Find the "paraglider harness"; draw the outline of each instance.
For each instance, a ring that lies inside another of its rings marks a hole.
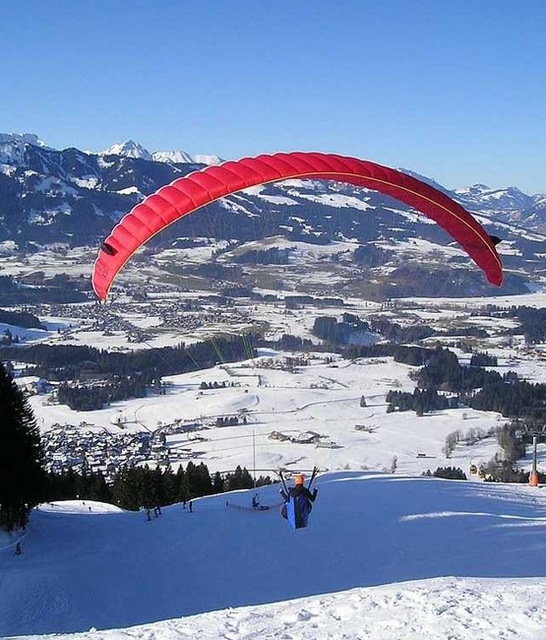
[[[279,473],[283,488],[280,492],[285,502],[281,509],[281,516],[288,520],[295,529],[303,528],[307,527],[309,515],[312,509],[312,503],[316,499],[318,491],[316,488],[312,494],[310,490],[318,470],[315,466],[307,487],[303,485],[298,485],[288,490],[283,474],[281,470]]]

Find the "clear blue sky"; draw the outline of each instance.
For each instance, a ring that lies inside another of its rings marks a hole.
[[[180,149],[193,153],[212,153],[227,158],[281,150],[333,151],[413,169],[452,187],[479,181],[495,186],[515,185],[527,192],[546,192],[546,0],[152,0],[17,0],[0,6],[0,132],[36,132],[47,144],[59,148],[70,146],[96,151],[131,137],[151,150]]]

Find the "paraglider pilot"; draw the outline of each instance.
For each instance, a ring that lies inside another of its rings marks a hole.
[[[312,509],[312,504],[316,499],[318,492],[316,487],[312,494],[309,489],[304,486],[304,474],[300,474],[295,477],[295,485],[287,491],[285,486],[280,492],[286,503],[282,508],[281,513],[282,517],[287,518],[295,528],[301,528],[307,526],[308,517]]]

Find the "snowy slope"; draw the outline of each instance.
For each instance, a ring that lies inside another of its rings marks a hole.
[[[193,515],[176,505],[164,509],[163,517],[147,522],[143,513],[100,512],[94,503],[91,510],[77,509],[73,503],[35,510],[23,547],[23,557],[13,556],[13,549],[0,550],[0,635],[69,632],[134,625],[221,609],[228,610],[198,620],[158,625],[156,638],[192,637],[215,638],[270,637],[298,638],[355,637],[369,638],[426,637],[480,638],[541,637],[531,634],[544,626],[546,608],[543,599],[546,571],[546,555],[543,540],[546,524],[546,496],[539,490],[524,486],[493,485],[379,474],[342,472],[318,478],[319,496],[308,529],[296,533],[278,516],[278,508],[263,512],[226,507],[226,502],[248,508],[252,493],[238,492],[196,500]],[[297,606],[287,605],[235,612],[230,608],[314,596],[321,596]],[[277,486],[260,489],[261,504],[278,504]],[[150,629],[131,631],[119,636],[95,634],[89,637],[153,637]],[[392,586],[328,597],[322,594],[387,584]],[[440,577],[453,578],[418,584],[391,584]],[[457,580],[461,577],[505,579],[492,582]],[[357,635],[359,624],[371,633]],[[457,628],[459,635],[439,635]],[[512,635],[499,635],[508,628]],[[340,627],[334,630],[336,616]]]
[[[546,625],[546,611],[542,603],[546,581],[542,579],[463,579],[438,578],[434,579],[363,589],[355,589],[331,595],[310,597],[279,603],[218,611],[129,628],[64,635],[62,640],[160,640],[183,639],[215,640],[222,637],[231,640],[257,640],[265,638],[272,640],[361,640],[447,640],[490,640],[502,638],[516,638],[520,640],[539,640]]]

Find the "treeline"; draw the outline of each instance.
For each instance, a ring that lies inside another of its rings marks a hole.
[[[359,358],[377,358],[392,357],[397,362],[416,366],[420,366],[424,364],[433,352],[432,350],[423,347],[411,346],[402,346],[391,344],[377,344],[364,346],[350,345],[343,350],[342,354],[345,359],[353,360]]]
[[[362,332],[369,332],[370,328],[368,323],[359,319],[351,314],[343,314],[343,319],[340,321],[333,317],[328,316],[324,317],[317,317],[314,322],[312,333],[319,338],[333,344],[346,344],[350,342],[351,338],[355,333]]]
[[[85,302],[88,298],[84,292],[79,290],[74,281],[67,283],[64,281],[46,281],[43,285],[30,287],[20,287],[16,281],[10,276],[0,276],[0,294],[2,301],[2,305],[6,306],[26,304],[62,304],[80,302]]]
[[[413,410],[420,416],[427,412],[451,408],[455,408],[459,405],[457,398],[447,398],[439,393],[434,389],[420,389],[416,388],[412,393],[393,390],[389,391],[386,397],[387,407],[387,414],[397,410],[402,411]]]
[[[200,390],[209,390],[216,389],[225,388],[229,385],[225,382],[227,381],[217,382],[219,381],[210,382],[202,381],[199,387]],[[229,386],[233,386],[233,383],[230,383]]]
[[[35,374],[53,380],[65,380],[78,379],[82,371],[88,369],[91,364],[98,373],[129,376],[137,372],[152,372],[158,376],[179,374],[192,370],[209,368],[220,362],[233,362],[249,358],[249,348],[252,344],[252,336],[241,337],[237,336],[229,336],[185,346],[184,342],[176,346],[134,351],[129,353],[110,352],[87,346],[59,345],[38,344],[23,348],[5,347],[0,352],[3,361],[11,359],[36,365]]]
[[[486,352],[478,352],[471,355],[470,366],[486,367],[489,366],[498,366],[498,362],[497,357],[490,354]]]
[[[481,389],[477,393],[465,395],[465,403],[472,408],[485,411],[496,411],[507,417],[527,418],[542,421],[546,419],[546,384],[530,382],[505,377],[500,380]]]
[[[356,263],[366,267],[373,268],[381,266],[387,263],[393,259],[394,253],[393,251],[382,249],[370,243],[361,246],[356,249],[353,254],[353,261]]]
[[[71,386],[65,383],[58,386],[57,397],[59,404],[64,404],[77,411],[86,411],[99,410],[112,402],[125,400],[131,398],[138,398],[145,397],[147,388],[153,385],[158,391],[161,387],[161,380],[146,372],[142,375],[124,376],[119,376],[107,383],[101,384]]]
[[[236,426],[240,423],[238,416],[220,416],[216,418],[216,427]],[[243,424],[247,424],[247,419],[244,415],[242,419]]]
[[[44,329],[44,327],[40,321],[39,318],[32,314],[27,312],[17,312],[7,311],[3,309],[0,309],[0,322],[26,328]]]
[[[442,332],[437,332],[437,335],[455,337],[473,337],[482,339],[484,338],[488,338],[488,334],[486,330],[482,328],[474,326],[466,326],[464,327],[456,327],[450,328]]]
[[[360,332],[367,332],[379,334],[392,343],[399,344],[415,342],[436,334],[435,330],[427,326],[419,325],[405,327],[382,318],[373,318],[366,321],[361,320],[353,314],[345,313],[340,321],[330,316],[316,318],[312,331],[315,336],[333,344],[348,344],[354,336]]]
[[[431,351],[423,367],[415,377],[420,388],[430,388],[456,392],[463,392],[495,384],[504,380],[498,372],[490,372],[478,367],[461,366],[455,353],[440,346]]]
[[[14,360],[35,365],[27,370],[27,375],[36,375],[52,380],[62,381],[79,379],[83,371],[91,370],[95,373],[130,376],[136,372],[145,373],[158,377],[183,373],[191,370],[211,368],[219,362],[234,362],[244,360],[255,356],[255,349],[259,347],[275,348],[295,351],[318,350],[311,340],[288,334],[284,334],[278,341],[266,340],[252,334],[221,337],[187,346],[183,343],[176,346],[139,350],[127,353],[111,352],[88,346],[35,344],[25,347],[3,347],[0,351],[0,359],[5,361]]]
[[[541,343],[546,341],[546,308],[534,308],[523,306],[515,308],[511,308],[504,316],[515,318],[521,323],[521,327],[512,332],[516,333],[522,332],[527,343],[532,344]]]
[[[460,364],[456,355],[447,349],[438,347],[431,354],[426,363],[415,376],[419,387],[425,389],[436,389],[458,393],[461,401],[471,408],[486,411],[496,411],[506,417],[525,418],[536,420],[546,419],[546,384],[528,382],[520,379],[515,372],[508,372],[501,376],[498,372],[485,370],[481,367],[495,365],[497,360],[487,354],[475,354],[480,366],[464,366]]]
[[[235,255],[230,259],[234,262],[240,264],[259,264],[266,265],[270,264],[279,265],[284,265],[288,264],[290,251],[289,249],[280,249],[277,247],[273,247],[266,250],[249,250],[239,255]]]
[[[426,471],[421,474],[425,477],[431,477],[448,479],[463,480],[467,480],[467,476],[462,469],[454,467],[439,467],[433,472],[431,472],[430,469]]]
[[[414,342],[422,340],[437,334],[435,330],[425,325],[417,325],[404,327],[396,323],[391,322],[383,318],[370,319],[370,327],[372,331],[378,333],[391,342],[401,344]]]
[[[253,478],[246,468],[237,467],[234,472],[222,475],[217,472],[211,476],[207,466],[203,463],[196,465],[190,461],[185,470],[181,465],[176,473],[168,465],[164,470],[158,467],[151,469],[147,466],[141,467],[123,468],[115,477],[112,483],[108,484],[100,472],[79,474],[71,470],[62,474],[47,473],[42,500],[47,501],[74,499],[93,500],[114,504],[124,509],[136,511],[143,507],[150,508],[186,501],[199,497],[240,489],[252,489],[254,485]],[[264,486],[272,483],[270,476],[261,476],[257,479],[256,486]]]

